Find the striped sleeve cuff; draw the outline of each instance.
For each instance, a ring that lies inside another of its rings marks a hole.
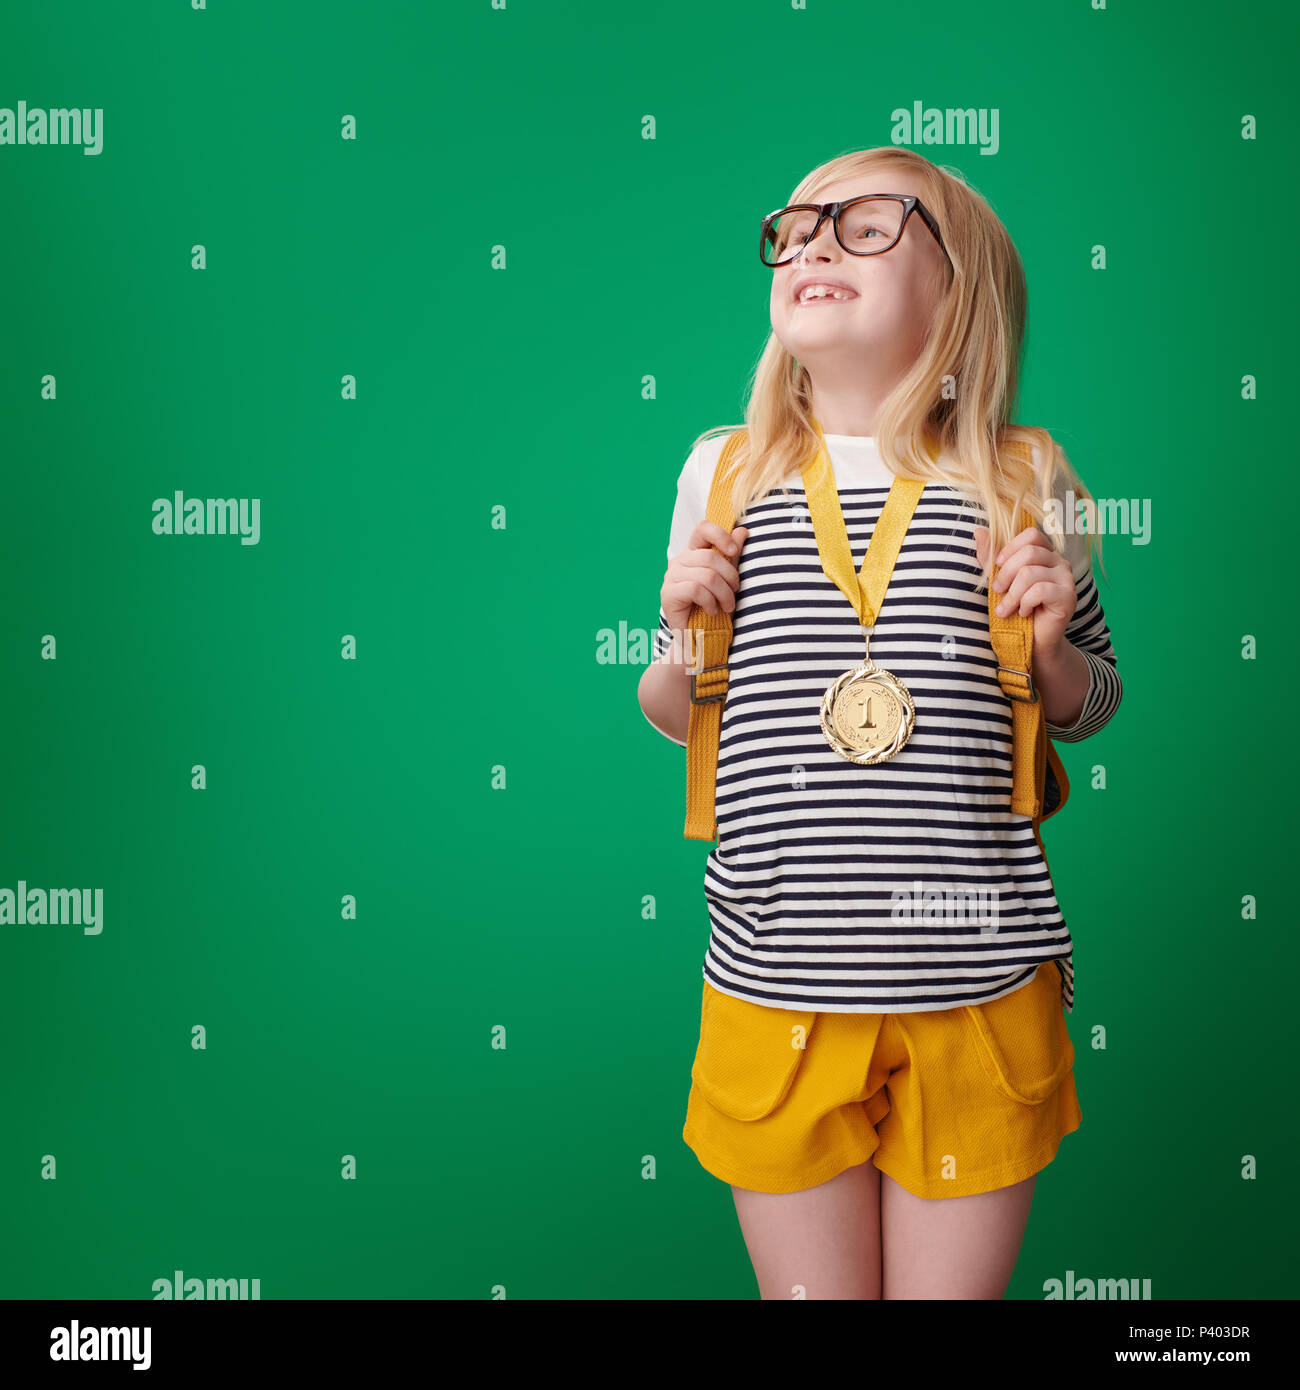
[[[1068,726],[1060,726],[1047,721],[1045,730],[1049,736],[1059,741],[1070,742],[1080,741],[1098,732],[1111,718],[1118,708],[1122,694],[1122,683],[1114,665],[1086,649],[1077,648],[1086,660],[1090,674],[1089,684],[1080,713],[1074,723]]]
[[[672,637],[672,632],[662,607],[659,613],[659,626],[653,637],[653,651],[652,660],[659,660],[668,650],[671,645]]]

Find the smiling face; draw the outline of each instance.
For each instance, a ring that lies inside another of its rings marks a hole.
[[[815,396],[842,398],[847,390],[865,401],[878,402],[910,366],[923,346],[931,316],[946,285],[947,259],[923,219],[914,210],[897,245],[881,255],[851,255],[838,242],[829,218],[793,261],[771,270],[771,325],[777,340],[810,372]],[[802,200],[823,203],[878,193],[926,195],[918,181],[896,172],[859,174],[826,185]],[[884,203],[843,219],[842,232],[848,245],[886,244],[896,228],[902,205]],[[800,300],[801,291],[817,283],[828,288],[808,300]],[[795,232],[806,233],[815,217]]]

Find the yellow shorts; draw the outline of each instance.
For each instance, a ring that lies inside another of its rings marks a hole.
[[[1015,1183],[1037,1172],[1052,1160],[1062,1137],[1082,1121],[1073,1078],[1074,1050],[1066,1028],[1058,966],[1048,960],[1027,984],[991,1002],[933,1011],[885,1014],[816,1012],[759,1005],[722,993],[704,981],[701,1024],[683,1137],[708,1172],[731,1185],[762,1192],[785,1193],[812,1187],[867,1159],[912,1193],[928,1198],[977,1194]]]

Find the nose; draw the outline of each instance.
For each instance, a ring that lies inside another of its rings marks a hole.
[[[821,257],[829,250],[839,251],[839,247],[835,237],[833,219],[829,217],[824,220],[815,237],[805,244],[803,251],[798,259],[811,259],[814,255]]]

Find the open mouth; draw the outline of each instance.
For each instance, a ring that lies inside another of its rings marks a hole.
[[[800,295],[795,302],[796,307],[810,307],[814,305],[846,303],[859,297],[852,292],[826,287],[814,287],[811,292]]]

